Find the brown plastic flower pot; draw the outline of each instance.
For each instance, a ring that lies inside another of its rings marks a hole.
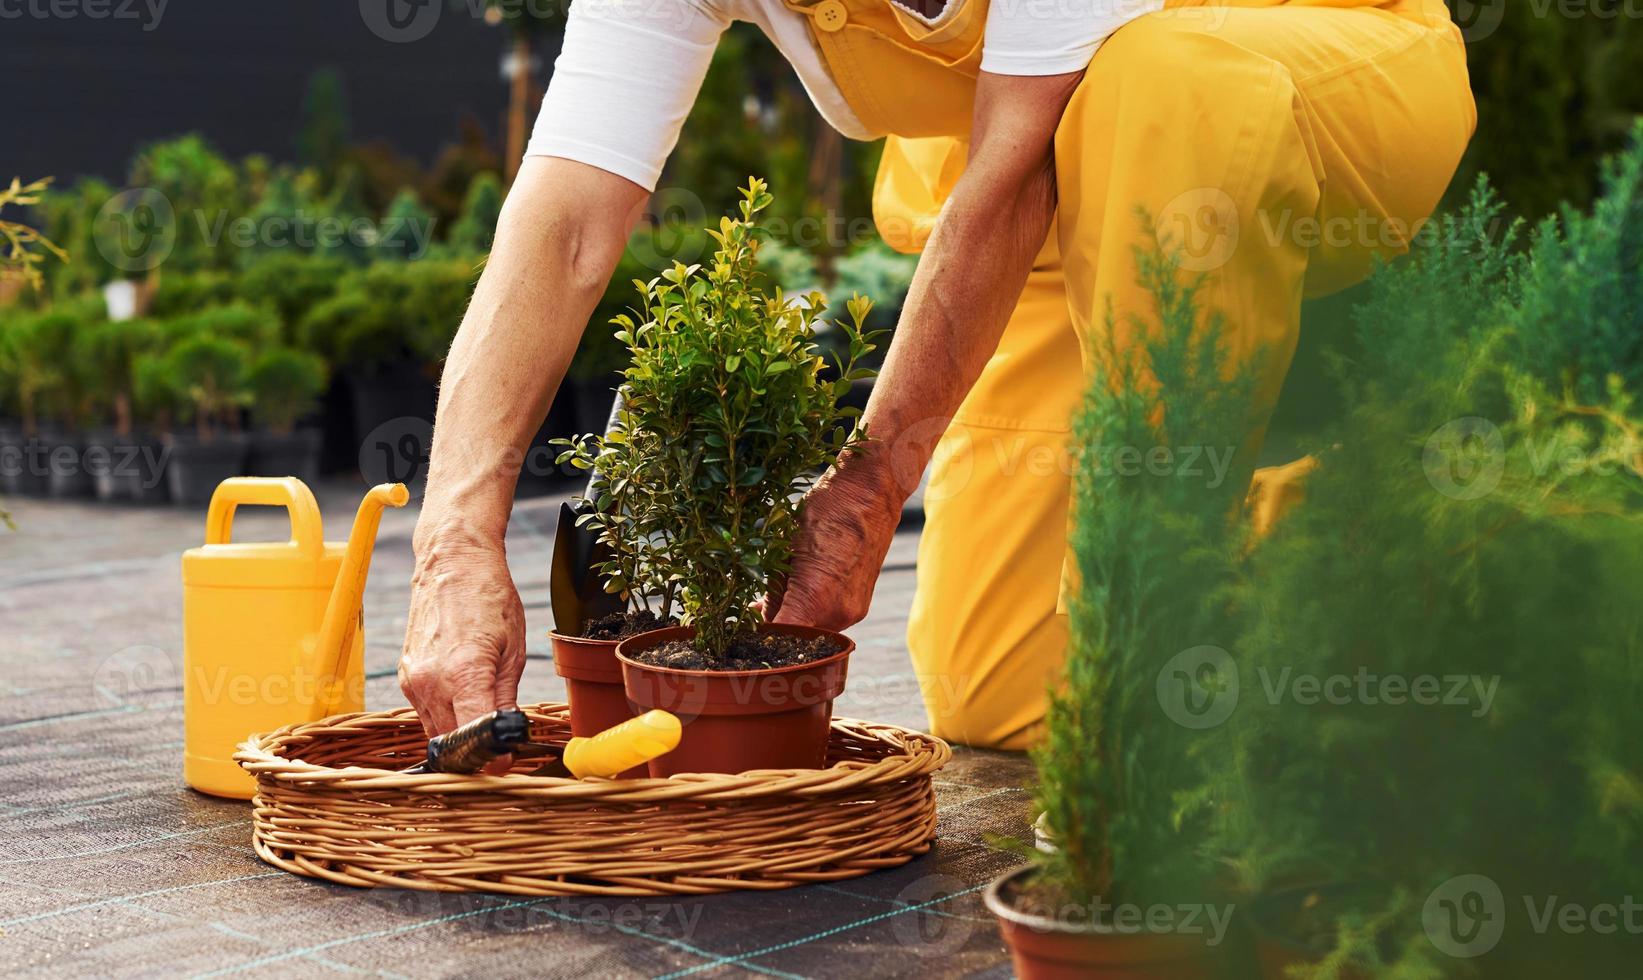
[[[1291,975],[1290,968],[1298,966],[1317,966],[1329,952],[1332,942],[1318,943],[1316,937],[1297,936],[1290,922],[1296,910],[1315,902],[1338,902],[1355,891],[1350,885],[1303,883],[1278,888],[1260,896],[1250,906],[1249,924],[1261,977],[1265,980],[1285,980]],[[1367,974],[1361,969],[1348,965],[1339,972],[1340,980],[1367,980]],[[1386,953],[1395,955],[1395,951],[1387,948]]]
[[[622,668],[616,657],[617,641],[579,638],[551,632],[555,671],[565,680],[572,736],[590,737],[634,717],[623,686]],[[643,765],[624,771],[620,778],[644,778],[648,773]]]
[[[1202,935],[1140,931],[1118,931],[1108,926],[1069,923],[1018,907],[1014,896],[1021,883],[1036,870],[1029,865],[994,880],[984,892],[985,904],[999,921],[1000,931],[1010,951],[1016,976],[1022,980],[1086,980],[1091,977],[1120,980],[1217,980],[1227,975],[1227,956],[1219,946],[1210,946]]]
[[[680,670],[653,666],[630,659],[631,654],[673,640],[694,637],[691,627],[670,627],[626,638],[617,647],[627,698],[640,712],[658,707],[679,716],[684,729],[677,749],[649,763],[651,777],[663,778],[678,773],[735,773],[767,769],[816,769],[825,767],[833,701],[844,689],[849,656],[855,644],[843,635],[809,627],[765,624],[759,630],[809,637],[829,636],[843,645],[839,653],[811,663],[753,671]]]

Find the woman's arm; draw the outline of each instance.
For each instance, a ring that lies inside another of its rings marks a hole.
[[[448,356],[441,382],[427,488],[413,540],[416,559],[408,627],[400,668],[400,685],[432,736],[514,701],[525,652],[523,610],[506,564],[504,538],[521,460],[565,374],[585,326],[615,267],[647,192],[636,183],[587,165],[549,156],[526,159],[503,207],[493,248]]]
[[[901,315],[896,334],[864,416],[871,443],[866,453],[851,454],[825,476],[807,498],[793,569],[775,620],[841,629],[860,621],[867,613],[875,582],[904,505],[933,453],[938,438],[994,352],[1052,222],[1057,202],[1054,166],[1054,134],[1083,72],[1033,77],[982,73],[978,85],[970,158],[928,241]]]

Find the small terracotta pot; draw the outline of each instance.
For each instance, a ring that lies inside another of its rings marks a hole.
[[[811,663],[754,671],[679,670],[652,666],[630,659],[631,654],[669,641],[694,637],[692,627],[670,627],[627,638],[616,647],[627,698],[639,712],[660,707],[678,716],[684,727],[678,748],[648,764],[652,778],[692,772],[732,774],[761,769],[813,769],[825,767],[833,701],[844,690],[848,660],[855,644],[843,635],[809,627],[765,624],[759,630],[809,637],[827,636],[844,645],[838,654]]]
[[[1113,980],[1217,980],[1226,975],[1226,955],[1221,947],[1208,945],[1203,936],[1150,932],[1118,932],[1109,927],[1072,924],[1017,908],[1007,892],[1036,871],[1029,865],[996,878],[983,893],[986,905],[999,921],[1000,931],[1010,951],[1016,976],[1022,980],[1084,980],[1093,976]]]
[[[590,737],[634,717],[623,686],[622,669],[616,657],[618,641],[588,639],[551,632],[555,671],[565,680],[572,736]],[[645,767],[639,766],[623,772],[620,778],[644,778],[647,774]]]

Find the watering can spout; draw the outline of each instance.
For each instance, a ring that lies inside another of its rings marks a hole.
[[[311,711],[312,721],[331,714],[338,699],[335,687],[359,622],[362,599],[381,516],[386,506],[401,507],[408,503],[409,493],[403,484],[380,484],[370,490],[360,504],[325,612],[318,637],[311,651],[311,676],[320,681],[319,695],[314,698]]]

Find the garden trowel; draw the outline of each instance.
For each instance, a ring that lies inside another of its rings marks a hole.
[[[624,611],[626,602],[619,596],[606,592],[597,566],[612,557],[609,549],[600,543],[596,531],[577,524],[579,517],[594,512],[594,485],[599,475],[596,469],[590,473],[588,484],[578,500],[561,504],[554,541],[550,578],[550,598],[556,630],[567,635],[579,635],[586,623]],[[622,393],[617,390],[605,429],[607,435],[616,427],[623,405]]]

